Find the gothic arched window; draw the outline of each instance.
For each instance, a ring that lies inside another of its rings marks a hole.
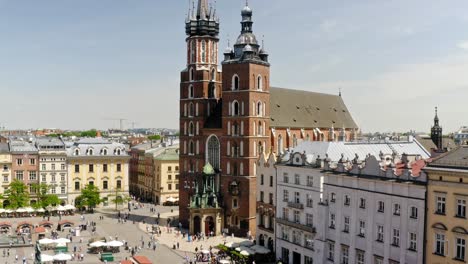
[[[232,79],[232,90],[239,90],[239,77],[236,75],[234,75]]]
[[[238,116],[239,114],[239,103],[236,101],[234,101],[232,105],[233,107],[232,111],[233,115],[234,116]]]
[[[194,105],[192,102],[189,104],[188,115],[190,117],[192,117],[194,113]]]
[[[194,69],[192,68],[190,68],[189,75],[189,80],[192,81],[194,80]]]
[[[193,85],[189,85],[188,90],[188,98],[193,98],[194,96],[194,90]]]
[[[202,40],[201,45],[201,61],[203,64],[206,60],[206,44],[205,40]]]
[[[195,63],[196,61],[196,41],[192,41],[191,44],[191,63]]]
[[[219,170],[220,166],[220,143],[217,137],[213,135],[209,138],[209,139],[207,143],[207,156],[208,162],[212,165],[214,169]]]
[[[262,78],[260,74],[257,78],[257,88],[258,90],[262,90],[263,87],[262,82]]]
[[[189,125],[189,135],[192,136],[194,135],[194,126],[193,122],[190,122]]]
[[[257,102],[257,116],[262,116],[263,111],[262,106],[262,104],[259,100],[259,102]]]
[[[216,77],[216,72],[214,67],[211,71],[211,80],[214,81],[215,81]]]
[[[189,154],[194,154],[195,150],[194,152],[195,147],[194,142],[191,140],[189,143]]]

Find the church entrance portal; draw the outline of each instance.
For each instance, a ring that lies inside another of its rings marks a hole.
[[[194,229],[193,227],[194,234],[197,234],[201,232],[201,220],[200,216],[195,216],[193,220]]]

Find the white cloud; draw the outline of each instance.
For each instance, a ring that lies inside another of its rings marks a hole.
[[[319,27],[322,32],[329,33],[333,31],[337,26],[337,21],[333,19],[325,19],[320,23]]]
[[[459,43],[458,42],[457,46],[462,49],[467,50],[468,50],[468,41],[463,41]]]

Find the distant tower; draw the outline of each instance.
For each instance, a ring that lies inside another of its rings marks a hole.
[[[439,151],[442,151],[443,150],[442,141],[442,128],[439,124],[439,120],[437,111],[438,111],[437,107],[435,107],[435,111],[434,124],[431,129],[431,138],[433,142],[437,147]]]

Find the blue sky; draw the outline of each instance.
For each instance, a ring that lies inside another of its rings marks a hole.
[[[0,90],[3,96],[0,106],[0,123],[10,128],[56,127],[73,129],[117,127],[118,123],[109,118],[125,118],[135,122],[137,127],[178,127],[179,73],[185,66],[185,43],[184,22],[189,0],[40,0],[0,0]],[[434,106],[438,105],[441,122],[447,132],[467,124],[468,72],[468,1],[396,0],[313,1],[309,0],[249,0],[254,12],[254,31],[259,39],[264,39],[272,63],[271,83],[276,86],[336,94],[341,87],[346,104],[363,131],[407,131],[411,129],[427,132],[432,122]],[[217,0],[217,12],[221,19],[220,47],[226,47],[228,37],[233,41],[239,33],[240,10],[245,2],[241,0]]]

